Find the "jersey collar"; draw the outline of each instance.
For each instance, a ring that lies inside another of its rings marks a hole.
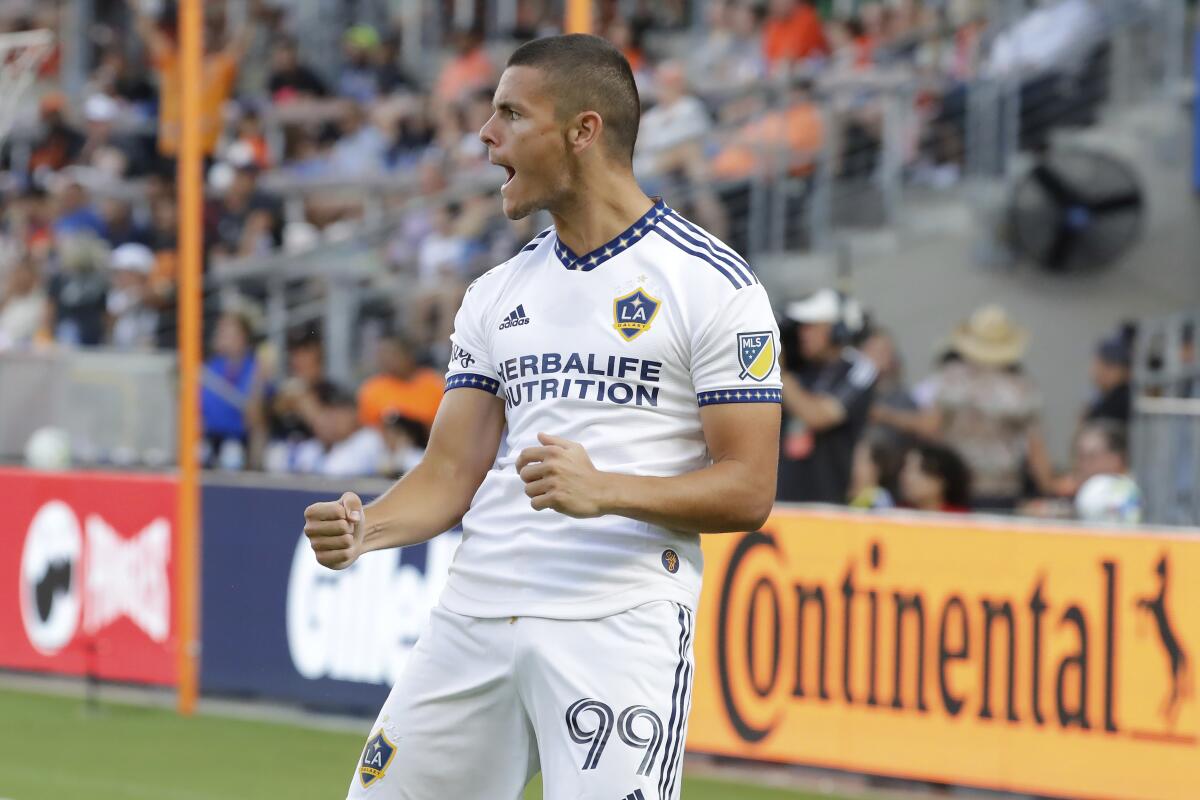
[[[555,253],[566,269],[582,271],[591,271],[601,264],[631,247],[653,228],[661,218],[671,211],[661,197],[656,197],[654,204],[645,214],[619,235],[605,244],[586,254],[578,256],[555,236],[554,247]]]

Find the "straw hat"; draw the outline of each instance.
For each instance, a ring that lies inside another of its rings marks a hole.
[[[951,346],[970,362],[983,365],[1003,367],[1017,363],[1024,357],[1028,343],[1028,332],[1014,323],[1003,308],[997,305],[989,305],[976,310],[967,321],[959,326],[950,337]]]

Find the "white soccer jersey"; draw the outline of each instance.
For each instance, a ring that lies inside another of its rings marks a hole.
[[[719,403],[780,403],[777,328],[765,290],[739,255],[659,201],[629,229],[588,255],[576,256],[548,228],[513,258],[479,278],[468,291],[455,321],[446,390],[476,389],[504,397],[507,428],[497,456],[463,520],[463,540],[453,562],[442,601],[452,612],[475,617],[532,616],[565,619],[595,619],[660,599],[697,607],[703,561],[698,536],[615,515],[583,519],[532,509],[515,465],[521,449],[538,445],[539,431],[581,442],[598,470],[649,476],[675,476],[711,464],[702,431],[699,407]]]

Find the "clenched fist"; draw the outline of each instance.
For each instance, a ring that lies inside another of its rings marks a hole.
[[[365,529],[362,501],[356,494],[347,491],[338,501],[314,503],[306,508],[304,532],[307,537],[319,563],[327,568],[341,570],[354,563],[361,551]]]
[[[537,510],[551,509],[566,515],[579,518],[592,517],[604,514],[605,474],[594,467],[582,444],[560,437],[539,432],[540,447],[525,448],[519,455],[516,468],[525,485],[525,493],[531,500],[531,507]]]

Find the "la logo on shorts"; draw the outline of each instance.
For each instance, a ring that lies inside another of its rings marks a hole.
[[[359,769],[359,776],[363,786],[368,788],[384,776],[389,765],[395,754],[395,747],[386,737],[381,729],[376,735],[369,740],[363,753]]]

